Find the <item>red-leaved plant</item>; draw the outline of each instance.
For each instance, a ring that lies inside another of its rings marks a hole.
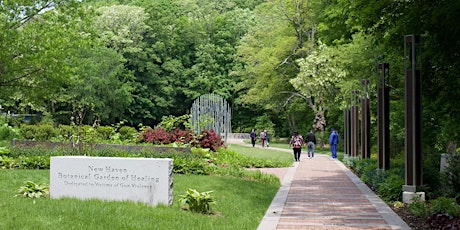
[[[143,133],[143,138],[144,142],[155,144],[170,144],[171,142],[171,134],[162,128],[154,128],[156,129],[147,128]]]
[[[215,151],[224,144],[220,136],[216,134],[213,130],[205,130],[201,132],[201,134],[196,137],[194,142],[192,145],[196,147],[207,148],[208,148],[213,151]]]
[[[224,144],[220,136],[212,130],[206,130],[202,131],[199,135],[194,135],[191,130],[184,130],[176,129],[171,132],[169,132],[162,128],[156,128],[154,129],[150,128],[146,128],[141,134],[140,136],[143,142],[150,143],[157,145],[162,144],[169,144],[174,142],[179,143],[190,143],[192,146],[200,148],[208,148],[212,151],[215,151]]]

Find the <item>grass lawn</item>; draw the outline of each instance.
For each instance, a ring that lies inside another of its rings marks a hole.
[[[267,148],[261,149],[263,148],[255,148],[253,147],[234,144],[230,144],[227,148],[230,150],[234,151],[246,156],[250,157],[266,159],[271,160],[277,160],[289,162],[292,164],[294,160],[293,161],[292,153],[290,152],[278,151],[273,149]],[[289,149],[288,147],[287,150]]]
[[[238,152],[247,156],[264,158],[269,159],[274,159],[276,158],[284,161],[289,161],[293,162],[293,155],[292,148],[289,144],[281,143],[270,143],[270,146],[267,148],[256,148],[233,144],[231,144],[227,147],[231,150]],[[331,155],[330,148],[316,148],[315,153],[323,154],[327,155]],[[306,154],[307,152],[306,146],[302,146],[302,154]],[[278,151],[272,148],[278,148],[282,149],[289,150],[289,152]],[[244,140],[244,143],[250,144],[250,140]],[[257,142],[256,145],[259,144],[260,146],[260,142]]]
[[[19,188],[26,181],[49,184],[49,170],[40,170],[0,169],[0,229],[31,229],[35,230],[48,229],[133,229],[230,229],[256,229],[261,221],[279,188],[279,183],[267,183],[245,180],[233,177],[215,176],[186,175],[174,174],[174,197],[172,206],[162,206],[152,207],[141,203],[125,202],[113,202],[96,200],[58,199],[41,198],[33,200],[29,198],[15,197]],[[215,215],[203,215],[183,210],[178,202],[179,196],[185,194],[188,188],[196,189],[200,192],[214,191],[213,196],[217,203],[210,206]],[[293,160],[291,153],[287,152],[255,148],[236,145],[232,145],[228,148],[244,155],[259,158],[286,161],[287,165],[291,165]]]
[[[111,202],[95,200],[57,199],[42,198],[34,200],[29,198],[15,197],[17,191],[24,181],[30,180],[36,183],[44,183],[49,184],[49,170],[1,170],[0,175],[0,229],[112,229],[256,229],[278,189],[280,185],[268,184],[229,177],[187,175],[174,175],[174,205],[153,207],[138,203],[128,202]],[[211,206],[216,215],[204,215],[182,210],[178,201],[180,195],[184,194],[188,188],[194,188],[200,192],[214,190],[213,196],[218,203]]]

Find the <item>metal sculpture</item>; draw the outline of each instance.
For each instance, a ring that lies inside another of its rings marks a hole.
[[[231,133],[231,110],[229,105],[227,101],[222,97],[218,95],[214,94],[207,94],[201,96],[195,100],[192,106],[191,111],[191,120],[192,128],[196,133],[200,133],[204,130],[212,130],[222,137],[225,143],[227,142],[228,133]]]

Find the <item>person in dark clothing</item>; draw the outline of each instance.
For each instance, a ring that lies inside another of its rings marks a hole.
[[[300,161],[301,149],[302,146],[304,142],[303,138],[296,130],[291,138],[289,145],[293,147],[293,149],[294,157],[296,162],[299,161]]]
[[[307,143],[307,148],[308,158],[310,159],[314,158],[314,151],[316,143],[316,138],[313,132],[314,131],[310,131],[306,136],[305,142]]]
[[[257,137],[256,132],[255,128],[254,130],[253,128],[252,131],[250,133],[251,142],[253,147],[255,147],[256,137]]]

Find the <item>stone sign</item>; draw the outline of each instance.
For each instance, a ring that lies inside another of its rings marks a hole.
[[[169,158],[162,158],[158,159],[148,158],[129,158],[107,157],[67,156],[61,156],[57,157],[51,157],[50,174],[50,198],[56,198],[69,197],[81,199],[93,199],[142,202],[154,206],[158,204],[172,205],[173,183],[172,171],[173,167],[173,160]]]

